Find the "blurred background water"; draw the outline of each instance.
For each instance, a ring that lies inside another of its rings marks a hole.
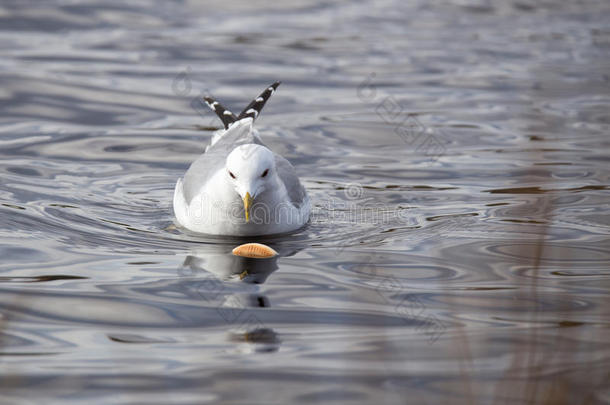
[[[136,404],[369,403],[587,404],[610,403],[610,193],[609,189],[610,139],[610,3],[603,1],[354,1],[218,2],[202,1],[1,1],[0,6],[0,386],[3,404],[44,403]],[[312,224],[293,236],[258,239],[280,251],[280,258],[255,261],[231,257],[230,249],[242,241],[206,238],[174,227],[171,203],[175,182],[204,148],[220,121],[199,103],[200,95],[211,94],[238,111],[275,79],[284,81],[256,123],[268,146],[292,161],[314,201]]]

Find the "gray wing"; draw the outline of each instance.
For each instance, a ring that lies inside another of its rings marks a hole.
[[[220,139],[208,148],[208,150],[192,163],[183,178],[183,191],[185,199],[189,204],[202,188],[216,172],[224,168],[227,157],[234,148],[242,144],[252,144],[250,143],[262,144],[261,140],[252,129],[251,123],[251,119],[235,122],[220,138]]]
[[[284,184],[288,193],[289,198],[291,202],[295,207],[300,208],[306,197],[306,192],[303,186],[302,186],[294,168],[286,159],[279,155],[275,154],[275,158],[276,168],[280,179]]]

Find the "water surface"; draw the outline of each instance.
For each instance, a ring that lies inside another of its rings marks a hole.
[[[54,0],[41,3],[6,1],[0,5],[0,334],[1,384],[3,403],[159,403],[353,403],[610,404],[610,272],[609,7],[607,2],[359,1],[340,4],[310,1],[256,3],[170,2],[77,2]],[[311,225],[292,236],[260,239],[280,252],[278,259],[257,261],[233,258],[229,252],[240,240],[206,238],[174,227],[171,203],[175,182],[202,151],[220,122],[198,102],[201,95],[212,94],[237,111],[274,80],[284,81],[256,123],[267,144],[293,162],[314,203]]]

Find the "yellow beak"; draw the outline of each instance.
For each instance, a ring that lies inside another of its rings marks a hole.
[[[245,196],[243,197],[243,201],[245,214],[246,222],[249,222],[250,218],[249,213],[251,205],[253,200],[249,193],[247,192]]]

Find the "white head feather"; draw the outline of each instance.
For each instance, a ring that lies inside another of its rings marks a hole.
[[[247,144],[236,147],[228,156],[225,164],[227,180],[233,184],[238,194],[243,198],[248,192],[253,199],[261,194],[276,176],[275,159],[273,153],[267,148],[261,145],[255,144]]]

